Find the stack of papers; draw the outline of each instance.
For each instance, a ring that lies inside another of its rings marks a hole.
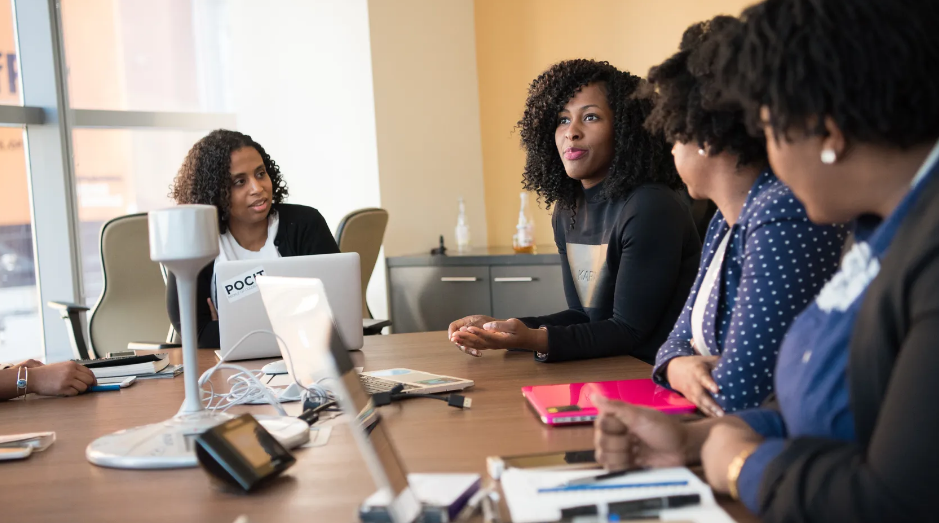
[[[547,521],[557,521],[561,519],[561,509],[581,506],[658,497],[688,494],[698,494],[701,498],[701,505],[659,511],[661,521],[676,520],[702,522],[730,523],[734,520],[717,505],[710,487],[687,468],[672,468],[641,471],[597,482],[595,485],[611,487],[617,485],[687,483],[681,486],[632,487],[572,490],[568,491],[538,492],[544,489],[554,489],[570,480],[597,475],[597,471],[563,471],[513,468],[503,472],[500,482],[511,514],[512,521],[516,523],[533,523]]]
[[[128,376],[139,376],[161,373],[169,364],[168,355],[164,353],[137,356],[105,358],[94,360],[84,360],[79,362],[91,370],[97,378],[104,378]]]
[[[168,365],[162,370],[158,372],[149,374],[142,374],[136,375],[138,379],[157,379],[172,378],[177,376],[183,372],[183,364],[179,364],[177,365]]]

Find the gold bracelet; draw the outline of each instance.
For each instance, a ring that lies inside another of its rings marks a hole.
[[[739,500],[738,481],[740,473],[747,459],[756,449],[755,447],[741,451],[731,462],[728,467],[727,474],[728,488],[730,496],[735,500]]]

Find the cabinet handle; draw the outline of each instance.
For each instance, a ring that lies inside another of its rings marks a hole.
[[[496,277],[493,281],[498,283],[507,282],[533,282],[535,278],[531,277]]]
[[[479,280],[477,277],[441,277],[440,280],[442,282],[475,282]]]

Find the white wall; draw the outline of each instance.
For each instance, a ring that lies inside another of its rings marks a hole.
[[[473,246],[486,247],[487,239],[483,178],[473,0],[368,0],[369,13],[382,206],[390,212],[389,229],[385,238],[385,251],[389,256],[427,252],[438,244],[438,236],[444,233],[449,248],[456,248],[454,233],[457,216],[457,197],[464,196]]]
[[[233,100],[239,130],[250,135],[261,144],[280,166],[290,189],[289,202],[308,205],[319,209],[334,232],[341,218],[350,211],[360,208],[382,206],[380,197],[367,0],[280,0],[276,1],[236,0],[231,3],[231,17]],[[388,318],[383,256],[378,261],[368,289],[368,303],[375,317]]]

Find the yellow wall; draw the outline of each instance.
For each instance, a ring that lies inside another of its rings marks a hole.
[[[575,2],[560,0],[475,0],[475,16],[483,161],[489,245],[510,245],[518,213],[524,155],[519,145],[519,135],[512,129],[522,115],[529,82],[550,65],[564,59],[591,58],[609,61],[613,65],[641,76],[676,50],[682,33],[689,24],[721,14],[736,15],[754,0],[582,0]],[[535,212],[537,244],[553,244],[549,211]]]
[[[444,234],[448,248],[456,249],[454,228],[457,222],[458,196],[464,198],[471,237],[471,246],[487,246],[480,135],[473,6],[472,0],[368,0],[381,204],[391,215],[383,244],[387,256],[424,253],[437,246],[439,235]]]

